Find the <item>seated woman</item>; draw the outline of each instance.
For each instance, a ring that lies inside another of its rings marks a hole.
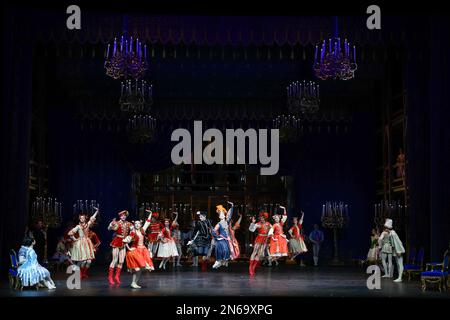
[[[64,240],[64,236],[61,236],[58,240],[58,241],[54,255],[52,256],[52,260],[56,261],[58,264],[62,264],[66,263],[68,264],[72,264],[70,257],[68,254],[69,250],[67,248]]]
[[[36,242],[33,238],[27,237],[23,240],[22,248],[27,248],[23,250],[25,255],[25,259],[23,263],[19,266],[18,271],[18,276],[23,286],[33,286],[43,284],[49,289],[55,289],[56,287],[52,279],[48,270],[40,265],[37,260],[37,255],[33,248]]]

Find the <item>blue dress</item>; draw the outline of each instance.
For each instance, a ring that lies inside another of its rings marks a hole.
[[[231,220],[233,212],[233,207],[231,207],[225,219],[219,222],[216,226],[218,226],[218,230],[213,230],[213,234],[215,241],[215,255],[216,260],[229,260],[231,257],[231,252],[230,248],[232,247],[229,231],[229,224]]]
[[[216,241],[215,244],[215,256],[216,260],[229,260],[230,258],[229,233],[228,235],[228,224],[225,220],[223,221],[218,223],[219,228],[217,232],[213,229],[213,234]]]
[[[50,274],[48,270],[40,265],[37,260],[37,255],[33,248],[29,247],[25,253],[25,261],[18,269],[18,276],[20,279],[23,286],[32,286],[37,284],[46,279],[50,278]]]

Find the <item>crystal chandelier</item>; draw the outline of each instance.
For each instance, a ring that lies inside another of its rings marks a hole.
[[[327,45],[325,39],[322,43],[320,50],[320,57],[318,57],[319,48],[316,44],[315,51],[314,70],[317,77],[322,80],[332,79],[335,80],[348,80],[354,78],[354,73],[357,69],[356,58],[356,50],[355,46],[351,47],[349,42],[345,38],[343,46],[341,46],[341,39],[337,37],[329,40]]]
[[[153,104],[153,100],[152,96],[153,86],[148,84],[145,80],[127,80],[121,83],[121,93],[119,101],[120,105],[122,111],[127,112],[138,114],[139,113],[148,113],[150,110],[150,108]]]
[[[320,99],[319,96],[319,85],[318,85],[311,81],[307,82],[305,81],[301,82],[297,81],[291,83],[287,88],[287,92],[288,110],[296,114],[309,114],[317,112],[319,108]]]
[[[287,142],[292,142],[296,140],[298,135],[298,130],[300,122],[300,118],[291,114],[286,115],[279,115],[274,119],[272,124],[274,128],[279,129],[280,137],[281,140]]]
[[[121,36],[119,43],[115,37],[113,44],[108,44],[107,49],[104,66],[106,70],[106,74],[114,79],[139,79],[143,77],[148,69],[147,56],[147,49],[146,45],[143,46],[139,39],[133,39],[133,37]]]
[[[156,131],[156,120],[152,116],[148,115],[135,115],[129,119],[128,127],[130,135],[131,142],[138,143],[144,143],[152,141],[154,139]]]

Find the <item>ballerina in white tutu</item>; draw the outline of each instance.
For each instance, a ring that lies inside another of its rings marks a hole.
[[[36,243],[34,239],[27,236],[23,241],[21,250],[24,254],[24,258],[23,263],[19,266],[18,271],[18,276],[21,282],[22,286],[34,286],[43,285],[49,289],[55,289],[56,287],[53,281],[50,276],[50,272],[45,268],[40,265],[37,260],[37,255],[33,247]]]
[[[293,223],[292,227],[288,231],[290,235],[289,247],[291,255],[291,259],[295,259],[298,255],[304,253],[308,251],[304,241],[304,237],[302,234],[302,228],[304,216],[304,212],[302,210],[302,215],[300,219],[300,220],[296,217],[293,218]]]
[[[176,257],[179,255],[176,244],[171,234],[171,224],[170,219],[166,218],[164,221],[164,227],[161,231],[159,235],[160,242],[158,248],[157,257],[162,258],[159,268],[165,269],[167,263],[171,257]],[[174,214],[178,217],[178,212]]]

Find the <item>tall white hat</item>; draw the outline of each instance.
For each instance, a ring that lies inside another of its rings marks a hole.
[[[384,226],[385,227],[389,229],[392,229],[393,227],[393,223],[392,219],[386,219]]]

